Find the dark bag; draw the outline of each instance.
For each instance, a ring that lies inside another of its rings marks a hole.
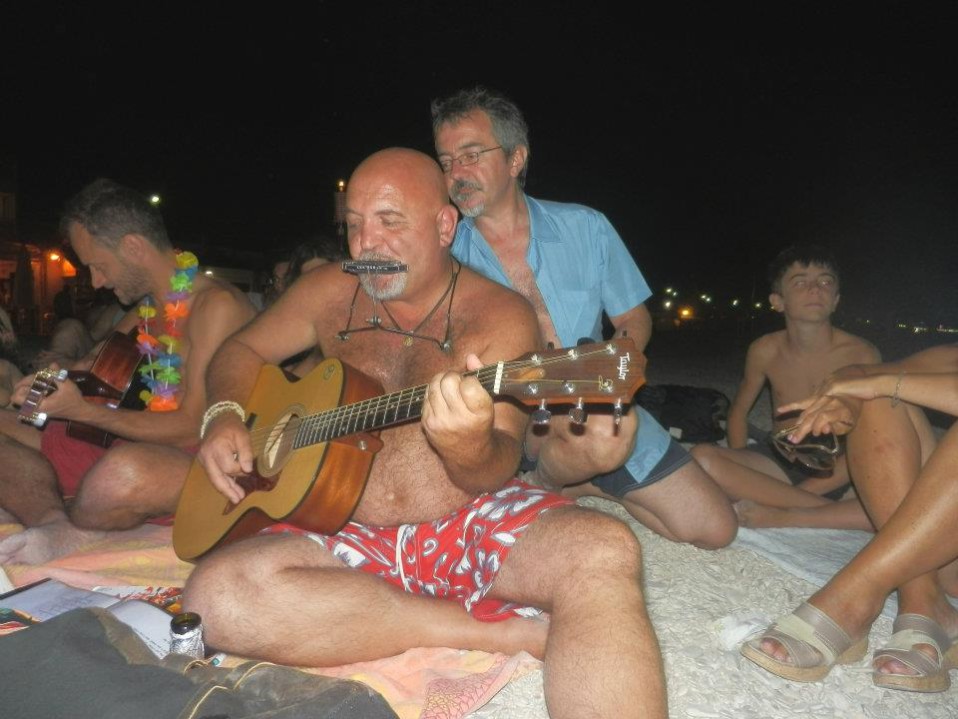
[[[680,385],[644,385],[636,396],[636,402],[652,415],[667,430],[678,440],[686,443],[714,442],[722,439],[725,435],[725,422],[731,402],[724,393],[715,389]]]
[[[249,661],[234,668],[218,667],[178,654],[159,660],[130,628],[107,611],[97,608],[72,610],[51,619],[0,638],[0,715],[6,719],[186,719],[358,719],[398,719],[380,694],[360,682],[325,677],[270,663]]]

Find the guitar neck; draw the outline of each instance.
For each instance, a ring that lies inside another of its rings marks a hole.
[[[333,440],[356,433],[372,431],[421,418],[427,385],[423,384],[396,392],[341,406],[303,417],[294,442],[295,449]],[[476,376],[487,390],[494,394],[496,366],[490,366],[463,375],[463,377]]]
[[[634,344],[629,338],[571,348],[532,353],[516,360],[489,365],[463,375],[476,378],[493,397],[507,395],[525,404],[543,407],[548,399],[560,404],[592,402],[616,405],[618,412],[643,382],[644,357],[634,349]],[[396,392],[340,406],[302,417],[293,442],[296,449],[358,433],[368,432],[420,418],[428,386],[424,384]]]

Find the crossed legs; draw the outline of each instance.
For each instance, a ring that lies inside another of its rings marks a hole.
[[[1,412],[0,417],[0,507],[21,522],[28,529],[0,541],[0,562],[41,563],[70,552],[85,544],[102,538],[105,530],[120,530],[135,527],[150,517],[172,512],[192,459],[181,450],[142,443],[117,444],[89,469],[70,508],[66,507],[60,494],[55,469],[40,451],[40,432],[17,421],[14,412]]]
[[[572,507],[550,510],[524,532],[506,559],[489,596],[537,606],[552,612],[550,623],[518,618],[489,624],[474,620],[455,602],[408,594],[376,577],[345,568],[340,561],[311,541],[299,536],[253,538],[227,547],[200,562],[185,589],[184,607],[202,614],[209,643],[230,652],[291,664],[322,666],[389,656],[418,646],[442,646],[514,653],[522,649],[545,659],[545,698],[552,717],[666,717],[666,698],[659,648],[640,592],[640,558],[637,540],[627,526],[606,515]]]
[[[952,529],[958,510],[958,427],[951,427],[933,454],[934,439],[923,413],[905,404],[893,409],[887,400],[873,400],[864,405],[857,427],[849,436],[848,454],[859,495],[878,531],[872,541],[808,601],[838,623],[853,640],[866,634],[889,593],[898,589],[899,614],[916,613],[936,621],[950,637],[958,636],[958,613],[949,604],[938,578],[938,571],[958,559],[958,538]],[[787,651],[774,639],[763,639],[760,650],[784,663],[790,661]],[[875,668],[880,672],[907,674],[915,672],[894,659],[884,659]],[[918,649],[935,656],[930,646],[919,644]]]

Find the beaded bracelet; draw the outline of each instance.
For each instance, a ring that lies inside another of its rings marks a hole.
[[[203,439],[209,424],[219,415],[228,411],[236,413],[244,423],[246,419],[245,411],[239,403],[232,401],[220,401],[210,406],[204,413],[200,430],[200,439]]]
[[[903,371],[898,374],[894,391],[891,397],[891,407],[897,407],[900,402],[900,391],[902,382],[905,372]]]

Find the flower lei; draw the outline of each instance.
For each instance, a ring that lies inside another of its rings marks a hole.
[[[139,368],[139,372],[147,388],[142,391],[140,397],[150,411],[174,411],[180,405],[175,393],[182,379],[179,370],[183,360],[178,352],[182,335],[181,329],[176,323],[187,318],[189,311],[186,301],[192,293],[192,282],[198,270],[198,259],[192,252],[176,252],[176,269],[170,279],[171,291],[165,296],[163,332],[158,337],[153,335],[151,321],[156,317],[157,311],[150,296],[145,297],[138,309],[139,318],[137,339],[138,349],[147,359]]]

